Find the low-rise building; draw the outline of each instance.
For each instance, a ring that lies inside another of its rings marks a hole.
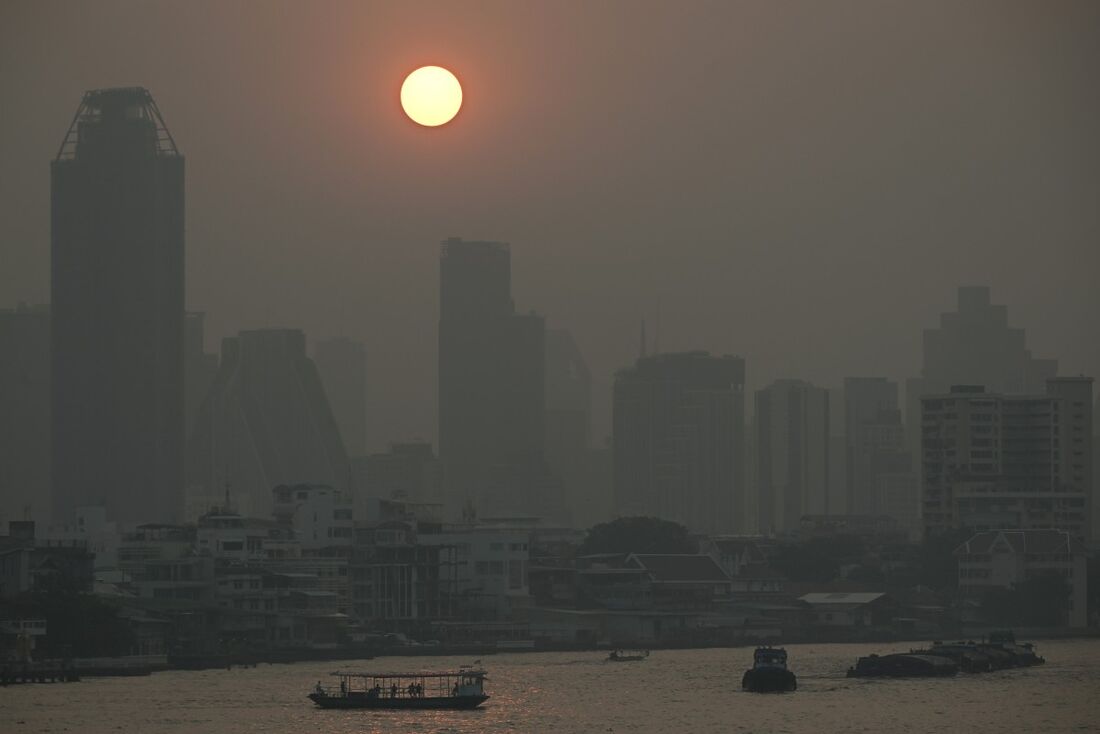
[[[893,601],[883,592],[818,592],[803,595],[799,600],[809,605],[812,611],[814,624],[821,627],[850,628],[884,627],[890,624],[894,606]]]
[[[976,599],[992,589],[1011,589],[1024,582],[1048,574],[1053,574],[1063,579],[1070,589],[1065,626],[1080,628],[1087,626],[1087,555],[1081,542],[1070,532],[1057,530],[997,530],[977,533],[956,549],[955,555],[958,561],[959,589],[963,595]]]

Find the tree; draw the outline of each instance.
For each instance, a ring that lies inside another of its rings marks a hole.
[[[579,551],[580,555],[607,553],[651,553],[684,554],[697,552],[697,548],[689,538],[687,529],[680,524],[653,517],[640,516],[619,518],[613,521],[595,525],[589,531]]]

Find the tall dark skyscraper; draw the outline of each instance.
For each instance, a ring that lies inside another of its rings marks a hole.
[[[110,517],[121,522],[171,519],[182,509],[184,406],[184,162],[149,92],[142,88],[119,88],[86,92],[51,168],[52,324],[52,413],[54,513],[57,520],[83,504],[104,504]]]
[[[616,510],[620,516],[653,515],[682,523],[694,532],[715,533],[744,532],[749,525],[745,489],[744,359],[730,356],[714,357],[705,352],[688,352],[639,357],[634,367],[618,371],[615,378],[613,404],[614,487]]]
[[[544,363],[545,324],[541,315],[515,313],[510,286],[510,249],[507,244],[450,238],[442,243],[440,265],[439,378],[439,446],[448,494],[452,501],[477,503],[483,487],[506,466],[526,468],[518,473],[528,475],[527,469],[542,465],[545,402]]]

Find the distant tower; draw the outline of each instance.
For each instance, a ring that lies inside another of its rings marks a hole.
[[[613,398],[613,454],[615,507],[620,516],[651,515],[682,523],[694,532],[711,533],[745,532],[746,528],[744,405],[745,360],[731,356],[713,357],[704,351],[653,355],[638,359],[633,367],[620,370],[615,375]]]
[[[54,517],[61,519],[79,505],[105,503],[109,517],[122,522],[173,519],[182,511],[184,400],[184,162],[149,92],[141,87],[87,91],[51,167],[52,391]]]
[[[339,337],[317,342],[314,348],[314,360],[349,457],[366,455],[366,360],[365,347],[361,342],[345,337]]]
[[[455,506],[468,499],[482,500],[485,487],[508,466],[507,472],[538,469],[543,460],[545,395],[544,374],[545,324],[541,315],[515,313],[510,286],[510,248],[506,243],[449,239],[442,243],[440,257],[439,378],[439,454],[443,463],[449,499]],[[514,486],[533,485],[529,477],[523,481],[508,479]]]

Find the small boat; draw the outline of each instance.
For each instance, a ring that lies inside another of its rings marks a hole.
[[[484,670],[463,667],[456,671],[399,673],[335,672],[330,675],[340,678],[339,687],[325,687],[319,682],[308,696],[318,707],[332,709],[446,709],[467,710],[476,708],[490,697],[483,690],[487,674]]]
[[[797,687],[797,680],[795,674],[787,668],[787,654],[784,648],[773,648],[768,646],[757,648],[754,653],[753,667],[745,672],[742,679],[742,688],[747,691],[754,692],[782,692],[795,691]]]
[[[988,639],[988,644],[983,647],[1001,650],[1010,656],[1014,667],[1029,667],[1045,663],[1045,659],[1037,653],[1032,643],[1017,643],[1014,633],[1010,630],[990,632]]]
[[[949,658],[934,655],[906,653],[882,655],[873,655],[859,658],[856,665],[847,670],[847,677],[943,677],[957,675],[959,668],[958,664]]]
[[[627,650],[615,649],[607,657],[607,662],[633,662],[642,661],[648,658],[649,654],[649,650]]]

